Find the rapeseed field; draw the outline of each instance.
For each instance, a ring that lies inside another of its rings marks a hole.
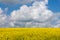
[[[60,28],[0,28],[0,40],[60,40]]]

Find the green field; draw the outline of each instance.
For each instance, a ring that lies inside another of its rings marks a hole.
[[[0,28],[0,40],[60,40],[60,29],[58,28]]]

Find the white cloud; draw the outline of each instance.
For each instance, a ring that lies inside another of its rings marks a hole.
[[[0,7],[0,25],[4,24],[6,17],[7,16],[3,14],[3,11]]]
[[[11,20],[13,20],[12,24],[13,22],[15,26],[16,23],[16,25],[23,26],[34,26],[32,27],[36,26],[40,26],[38,27],[43,26],[47,26],[48,22],[46,21],[48,20],[52,17],[50,16],[53,16],[53,12],[47,9],[47,7],[44,1],[38,2],[39,1],[35,1],[32,5],[32,6],[29,7],[26,5],[21,6],[19,10],[14,10],[11,14]]]
[[[0,13],[1,15],[3,11],[0,7]]]
[[[28,7],[27,5],[24,5],[19,8],[21,9],[15,10],[13,12],[12,11],[10,16],[8,16],[4,14],[4,9],[3,11],[0,7],[0,27],[18,27],[16,26],[21,27],[60,27],[60,20],[59,16],[60,18],[60,13],[55,14],[50,10],[48,9],[46,5],[48,2],[48,0],[39,0],[41,1],[37,0],[39,1],[35,0],[33,0],[31,1],[36,1],[32,4],[33,5]],[[5,13],[8,9],[7,7],[5,10]],[[30,3],[31,0],[29,1],[30,0],[28,0]],[[19,0],[15,0],[17,1]],[[8,0],[5,0],[6,1]],[[3,0],[2,0],[2,1],[3,1]]]

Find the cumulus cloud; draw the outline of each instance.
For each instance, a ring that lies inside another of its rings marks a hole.
[[[31,1],[28,0],[29,2],[32,1],[36,1],[32,4],[33,5],[28,7],[27,5],[24,5],[19,8],[21,9],[15,10],[13,12],[12,11],[10,16],[8,16],[2,13],[4,13],[4,9],[3,11],[0,7],[0,16],[1,14],[0,19],[1,17],[0,22],[0,27],[59,27],[60,25],[60,13],[55,14],[50,10],[47,8],[46,4],[48,4],[48,0],[37,0],[39,1],[35,0],[29,0]],[[15,0],[17,1],[19,0]],[[2,1],[3,3],[3,0]],[[6,0],[6,1],[7,1],[8,0]],[[5,1],[4,0],[4,2],[5,2]],[[10,1],[9,0],[9,2],[10,2]]]
[[[40,2],[36,1],[32,4],[33,5],[29,7],[26,5],[21,6],[19,10],[14,10],[11,14],[11,20],[13,20],[12,24],[13,22],[14,24],[15,25],[24,26],[28,27],[26,26],[34,26],[32,27],[39,26],[37,27],[43,26],[47,26],[48,22],[47,22],[51,17],[53,14],[53,12],[47,9],[46,3],[48,2],[45,3],[45,1],[38,1]]]
[[[4,24],[6,17],[7,16],[3,14],[3,11],[0,7],[0,25]]]

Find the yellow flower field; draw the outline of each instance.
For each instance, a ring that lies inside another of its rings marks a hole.
[[[0,28],[0,40],[60,40],[60,28]]]

